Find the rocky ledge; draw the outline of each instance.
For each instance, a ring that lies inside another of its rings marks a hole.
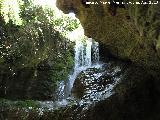
[[[159,69],[160,67],[160,10],[160,4],[151,4],[153,5],[148,4],[144,5],[130,4],[121,5],[113,4],[101,4],[108,0],[101,0],[101,2],[98,0],[89,0],[91,2],[96,2],[99,4],[86,5],[85,2],[86,0],[57,0],[57,7],[65,13],[74,12],[76,16],[80,21],[84,29],[86,35],[93,38],[99,42],[105,45],[106,51],[115,57],[122,59],[131,61],[137,65],[149,68],[150,69]],[[126,2],[126,0],[114,0],[120,2]],[[130,0],[130,2],[135,3],[137,0]],[[151,0],[151,2],[156,2],[153,0]]]

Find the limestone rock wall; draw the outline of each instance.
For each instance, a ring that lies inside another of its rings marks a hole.
[[[134,63],[141,66],[145,66],[154,69],[160,69],[160,4],[154,5],[125,5],[125,8],[121,6],[119,7],[106,4],[102,4],[98,2],[99,4],[90,5],[86,5],[82,2],[86,0],[57,0],[57,7],[65,13],[74,12],[76,16],[80,21],[84,29],[86,35],[95,39],[105,45],[105,46],[109,53],[116,57],[121,59],[130,60]],[[136,0],[130,0],[130,2],[136,2]],[[98,1],[96,0],[89,0],[90,2],[93,1]],[[107,0],[100,0],[105,1]],[[151,1],[154,2],[154,0]],[[121,0],[116,0],[119,1]]]

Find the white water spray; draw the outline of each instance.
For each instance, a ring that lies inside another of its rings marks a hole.
[[[59,91],[58,95],[59,93],[59,99],[66,98],[70,96],[71,94],[71,90],[73,86],[75,80],[78,74],[82,71],[88,69],[86,68],[91,68],[98,64],[99,60],[99,46],[98,42],[95,42],[92,38],[88,38],[88,39],[84,41],[78,40],[77,39],[76,44],[74,49],[75,49],[74,65],[75,63],[73,73],[69,75],[69,78],[67,82],[66,80],[66,84],[64,81],[59,84],[60,85],[59,88],[61,88],[57,91]]]

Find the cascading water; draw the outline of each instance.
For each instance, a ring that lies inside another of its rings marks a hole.
[[[92,45],[92,49],[91,53],[92,51],[92,57],[91,55],[92,60],[92,64],[98,64],[99,62],[99,43],[97,42],[93,42]]]
[[[99,64],[99,44],[90,38],[87,38],[89,39],[83,41],[79,40],[76,41],[75,48],[75,55],[74,59],[75,63],[73,71],[68,77],[68,80],[64,81],[60,81],[58,84],[58,88],[56,92],[57,97],[54,102],[41,102],[41,105],[47,106],[49,109],[52,105],[53,108],[64,107],[70,104],[70,103],[82,106],[87,107],[92,104],[93,104],[98,101],[103,100],[114,94],[113,89],[116,84],[120,81],[122,75],[118,72],[122,70],[118,67],[115,67],[110,70],[108,68],[103,62],[103,64]],[[80,100],[74,99],[76,98],[76,94],[80,94],[74,90],[79,89],[76,85],[77,80],[80,80],[81,84],[83,84],[84,89],[82,90],[83,94],[83,95]],[[71,89],[73,94],[74,97],[70,97],[71,95]],[[77,75],[80,77],[76,80]],[[73,87],[73,85],[75,81],[75,85]],[[81,73],[79,72],[84,71]]]
[[[92,55],[91,51],[92,53],[92,42],[93,42],[92,38],[88,38],[88,40],[86,40],[86,48],[85,53],[86,51],[85,58],[85,62],[83,66],[84,67],[90,67],[92,64],[91,55],[92,57],[91,53]]]
[[[73,73],[69,75],[69,77],[68,81],[63,81],[59,84],[57,93],[58,95],[58,100],[61,100],[70,96],[71,94],[71,90],[73,86],[74,81],[79,73],[82,71],[87,69],[88,68],[95,67],[95,65],[97,65],[99,61],[99,46],[98,42],[95,42],[92,38],[88,38],[88,39],[84,41],[78,40],[76,42],[75,48],[74,48],[75,50],[74,65],[75,63]]]

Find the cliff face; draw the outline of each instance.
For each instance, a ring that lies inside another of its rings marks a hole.
[[[99,42],[105,45],[106,49],[114,56],[121,59],[130,60],[138,65],[146,66],[150,68],[159,69],[160,67],[160,4],[154,5],[136,5],[131,4],[123,6],[112,5],[104,4],[100,3],[92,5],[85,5],[82,1],[86,0],[57,0],[57,7],[65,13],[74,12],[76,16],[80,21],[84,29],[86,35],[93,38]],[[134,2],[137,0],[130,0],[130,2]],[[97,0],[89,0],[89,2]],[[102,2],[107,0],[101,0]]]

